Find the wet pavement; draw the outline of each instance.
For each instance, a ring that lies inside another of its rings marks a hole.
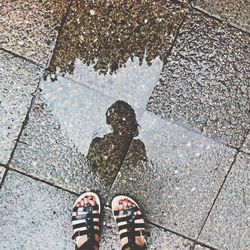
[[[244,250],[249,248],[249,214],[250,114],[249,51],[250,37],[248,30],[247,4],[227,2],[227,8],[217,1],[212,5],[205,1],[193,1],[191,6],[185,1],[106,1],[24,1],[20,0],[15,2],[3,1],[1,8],[0,92],[0,147],[1,213],[3,217],[0,238],[5,249],[30,249],[74,249],[70,217],[72,206],[78,194],[88,189],[99,192],[104,203],[108,204],[114,194],[128,194],[136,199],[145,212],[148,230],[152,236],[148,239],[148,249],[181,250],[221,249]],[[101,245],[102,249],[120,249],[117,231],[110,209],[105,206]],[[241,13],[242,4],[246,7]],[[9,241],[10,233],[14,239]]]

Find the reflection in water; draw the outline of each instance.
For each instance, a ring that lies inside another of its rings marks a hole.
[[[98,172],[101,178],[103,178],[107,183],[111,183],[116,175],[121,166],[122,162],[127,154],[134,165],[134,167],[139,160],[143,161],[147,161],[146,150],[143,142],[138,139],[133,138],[139,135],[138,129],[139,125],[137,123],[135,112],[131,106],[127,103],[123,101],[118,101],[111,105],[108,109],[106,113],[106,120],[107,124],[111,125],[113,132],[105,135],[103,138],[97,137],[92,140],[87,157],[90,163]]]
[[[119,68],[124,66],[128,60],[138,56],[140,65],[144,58],[150,66],[152,60],[159,56],[163,61],[165,52],[166,53],[181,21],[184,15],[182,6],[170,0],[160,0],[156,1],[148,0],[142,0],[138,1],[130,0],[110,1],[75,0],[72,5],[69,14],[61,32],[57,46],[51,61],[49,69],[51,73],[56,73],[57,67],[63,73],[68,73],[73,74],[75,65],[75,60],[80,59],[84,64],[93,65],[94,69],[100,73],[105,74],[109,72],[111,74]]]

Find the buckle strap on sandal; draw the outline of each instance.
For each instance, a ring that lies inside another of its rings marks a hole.
[[[137,207],[132,207],[130,208],[129,208],[125,210],[118,210],[114,211],[114,215],[117,216],[124,215],[133,214],[138,211],[139,211],[139,208]]]

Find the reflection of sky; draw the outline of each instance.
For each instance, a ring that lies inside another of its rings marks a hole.
[[[119,68],[116,73],[103,75],[96,72],[92,66],[88,66],[77,59],[75,63],[75,67],[73,75],[66,75],[69,77],[82,84],[100,91],[116,99],[126,100],[130,105],[137,107],[146,106],[148,99],[152,92],[154,87],[159,79],[163,64],[161,60],[157,57],[156,59],[152,60],[152,65],[149,67],[145,59],[140,67],[139,63],[139,59],[135,57],[132,63],[131,59],[129,59],[125,67]]]

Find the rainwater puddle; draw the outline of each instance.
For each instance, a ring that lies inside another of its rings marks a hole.
[[[159,79],[164,60],[170,48],[176,33],[185,13],[183,6],[169,1],[73,1],[67,17],[61,31],[52,57],[48,69],[48,73],[41,85],[42,92],[48,106],[61,125],[62,133],[67,136],[80,152],[86,156],[101,176],[110,180],[116,175],[129,149],[133,151],[128,154],[134,159],[146,161],[147,159],[144,143],[138,139],[133,138],[139,135],[137,119],[138,121],[146,109],[146,105],[154,87]]]

